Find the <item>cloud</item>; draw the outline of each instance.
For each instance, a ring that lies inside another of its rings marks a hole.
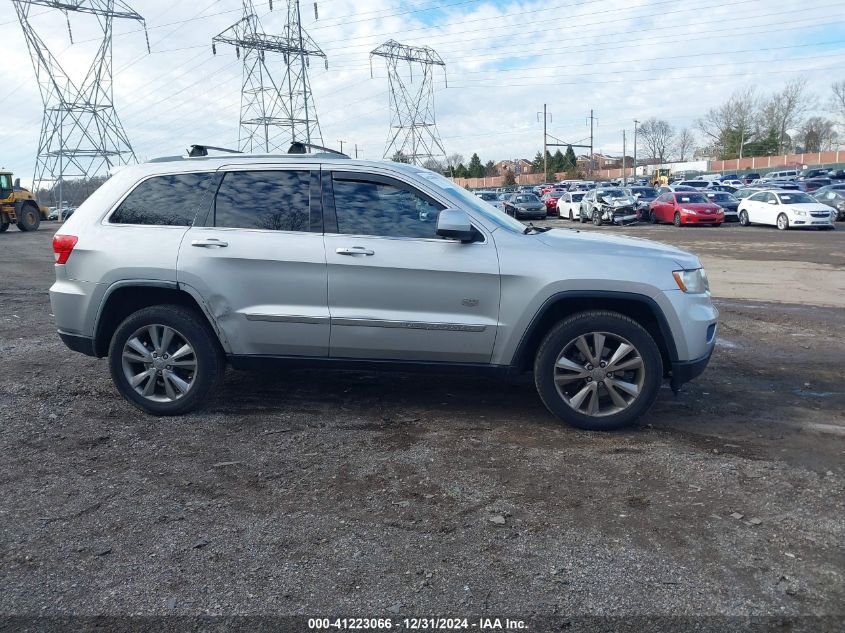
[[[447,153],[479,154],[483,160],[533,156],[542,145],[542,125],[537,116],[545,102],[552,116],[548,132],[573,143],[590,135],[586,118],[592,108],[598,118],[594,147],[608,153],[621,152],[623,128],[631,131],[633,118],[663,117],[677,127],[689,125],[708,108],[726,100],[734,90],[754,83],[763,92],[773,92],[794,76],[805,76],[824,102],[845,58],[845,41],[834,25],[843,23],[845,8],[839,1],[824,0],[810,12],[798,0],[702,0],[696,3],[673,0],[558,0],[511,2],[452,0],[385,1],[318,0],[319,20],[314,19],[312,2],[302,2],[303,25],[328,56],[328,71],[315,59],[309,74],[325,145],[351,147],[355,143],[366,158],[381,158],[389,131],[388,85],[383,60],[370,60],[368,52],[388,39],[435,48],[446,63],[446,78],[435,72],[437,124]],[[242,66],[231,47],[223,46],[212,56],[211,38],[241,18],[237,0],[184,3],[161,0],[129,2],[146,18],[153,53],[148,55],[138,23],[120,19],[114,23],[114,96],[118,113],[139,159],[181,152],[193,142],[237,146]],[[0,109],[7,141],[0,163],[28,180],[33,170],[41,122],[41,100],[22,33],[11,11],[0,25],[8,91],[0,96]],[[71,77],[82,78],[95,45],[92,16],[69,14],[75,44],[71,45],[64,16],[33,6],[33,21]],[[273,13],[266,2],[254,2],[267,33],[281,33],[285,17],[285,2],[276,0]],[[280,58],[273,63],[281,74],[284,65]]]

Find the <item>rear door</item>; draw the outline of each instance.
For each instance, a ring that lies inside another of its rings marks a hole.
[[[330,326],[327,299],[327,278],[322,226],[319,166],[297,165],[294,169],[261,166],[224,168],[220,185],[206,220],[190,229],[182,242],[178,264],[178,281],[192,287],[201,295],[227,340],[232,353],[240,355],[327,356]]]
[[[437,218],[444,205],[409,182],[392,177],[354,171],[323,173],[326,205],[326,255],[328,266],[328,297],[332,323],[330,357],[342,358],[489,363],[498,326],[500,287],[498,256],[491,236],[478,228],[478,240],[467,244],[436,237]]]

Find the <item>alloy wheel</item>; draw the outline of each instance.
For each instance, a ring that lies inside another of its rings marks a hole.
[[[602,417],[616,414],[629,408],[638,398],[642,391],[646,373],[641,354],[631,342],[621,336],[607,332],[592,332],[576,337],[564,346],[553,367],[555,386],[564,402],[578,413],[595,417]]]
[[[197,358],[194,348],[180,331],[165,325],[153,324],[138,329],[127,339],[122,352],[122,366],[125,378],[131,387],[142,397],[157,402],[173,402],[185,396],[193,386],[197,375]]]

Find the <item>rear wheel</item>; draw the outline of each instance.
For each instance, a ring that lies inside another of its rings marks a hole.
[[[120,393],[135,406],[154,415],[178,415],[198,408],[217,388],[225,370],[223,355],[209,327],[196,313],[180,306],[160,305],[142,309],[128,316],[117,329],[110,344],[109,361],[112,378]]]
[[[787,217],[784,213],[780,213],[777,218],[777,228],[780,230],[787,230],[789,227],[789,221]]]
[[[30,204],[26,204],[22,206],[18,218],[17,227],[22,231],[34,231],[38,229],[40,224],[40,210],[34,205]]]
[[[682,226],[681,221],[681,216],[679,212],[675,212],[673,220],[673,224],[677,227],[681,227]]]
[[[536,355],[534,367],[535,384],[545,406],[555,415],[570,425],[590,430],[611,430],[634,424],[654,402],[662,381],[663,369],[659,348],[647,331],[635,321],[621,314],[607,311],[588,311],[571,316],[558,324],[547,334]]]

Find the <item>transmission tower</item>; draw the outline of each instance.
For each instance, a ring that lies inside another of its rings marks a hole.
[[[54,184],[69,176],[87,179],[97,175],[106,175],[114,167],[136,161],[135,154],[115,109],[113,99],[112,43],[112,24],[115,19],[138,20],[146,28],[143,17],[120,0],[12,0],[30,53],[42,99],[44,111],[33,183],[34,192],[47,183]],[[30,10],[34,5],[63,12],[65,16],[71,43],[73,39],[68,12],[95,15],[99,27],[98,48],[83,80],[78,84],[71,79],[30,22]]]
[[[239,143],[239,149],[245,152],[282,150],[287,151],[289,145],[295,141],[322,145],[322,138],[307,73],[311,57],[321,57],[328,69],[326,55],[302,28],[299,0],[288,0],[286,25],[282,36],[269,35],[264,32],[251,0],[243,0],[243,15],[242,19],[212,39],[212,50],[216,55],[216,43],[235,46],[236,55],[240,58],[243,50],[243,65]],[[284,67],[280,77],[275,78],[268,65],[267,53],[277,53],[283,55]]]
[[[434,85],[433,78],[435,66],[443,67],[445,76],[445,64],[440,56],[431,48],[402,45],[391,39],[370,52],[371,65],[373,55],[386,59],[390,92],[391,123],[384,158],[389,158],[399,151],[414,164],[421,165],[433,158],[445,158],[445,152],[436,127],[434,101]],[[399,62],[408,62],[409,74],[407,78],[400,73]],[[417,85],[413,86],[415,65],[422,66]]]

